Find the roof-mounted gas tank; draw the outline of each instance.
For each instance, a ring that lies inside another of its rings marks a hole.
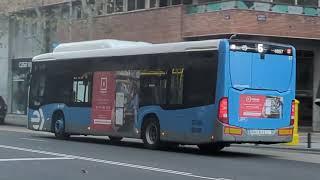
[[[110,48],[123,47],[140,46],[149,45],[152,43],[140,42],[132,41],[128,41],[109,39],[103,39],[105,40],[100,40],[86,41],[80,42],[64,43],[59,45],[54,49],[53,53],[60,52],[77,51],[88,50],[93,50]]]

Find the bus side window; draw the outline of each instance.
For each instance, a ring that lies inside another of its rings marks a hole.
[[[215,95],[214,94],[216,85],[215,76],[212,72],[215,72],[209,67],[205,67],[207,68],[190,68],[185,71],[184,77],[184,87],[183,104],[186,106],[200,106],[204,105],[213,104],[215,99]]]
[[[91,103],[91,100],[92,78],[91,74],[84,74],[83,76],[77,77],[73,77],[73,92],[72,90],[73,103]]]
[[[151,105],[159,105],[166,104],[166,92],[167,80],[166,75],[166,71],[158,70],[148,71],[144,70],[141,74],[140,81],[140,90],[139,97],[140,95],[140,100],[139,104],[142,106]]]
[[[170,80],[168,83],[168,89],[169,87],[168,96],[168,104],[173,105],[182,105],[183,103],[183,86],[184,68],[174,68],[170,70],[171,72],[170,76]]]

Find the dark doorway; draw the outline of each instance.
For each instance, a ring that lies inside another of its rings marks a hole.
[[[312,51],[306,51],[298,50],[297,53],[297,65],[296,92],[296,99],[300,100],[299,111],[299,125],[301,126],[308,127],[312,127],[312,119],[313,97],[313,81],[314,63],[313,58],[314,60],[314,55]]]

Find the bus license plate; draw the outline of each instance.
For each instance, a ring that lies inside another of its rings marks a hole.
[[[273,130],[247,130],[247,133],[252,136],[271,136],[275,134],[275,131]]]

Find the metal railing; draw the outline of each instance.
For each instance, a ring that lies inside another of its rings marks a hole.
[[[289,14],[303,15],[310,16],[320,16],[320,7],[314,7],[294,5],[281,4],[277,4],[269,2],[265,2],[248,0],[227,0],[223,1],[211,2],[206,4],[192,5],[188,5],[186,8],[186,13],[189,14],[203,13],[210,12],[214,12],[218,11],[235,9],[246,10],[252,10],[256,11],[271,12]]]

